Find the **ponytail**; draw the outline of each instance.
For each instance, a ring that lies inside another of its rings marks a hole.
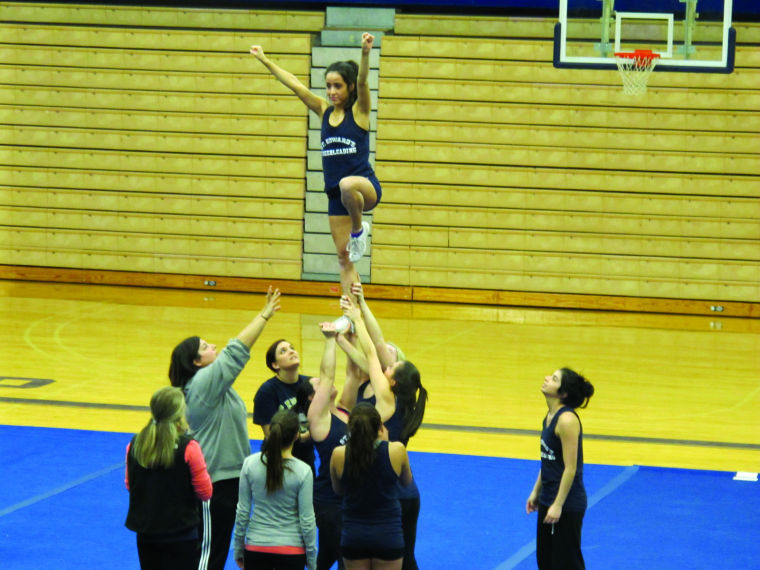
[[[565,405],[572,408],[585,408],[588,404],[590,398],[594,393],[594,386],[583,376],[569,368],[561,368],[560,388],[559,389],[560,394],[564,394],[561,398],[561,402]]]
[[[272,494],[283,487],[284,467],[282,455],[282,451],[293,445],[299,430],[299,423],[297,415],[290,410],[279,410],[272,418],[269,434],[262,443],[260,460],[266,465],[266,489],[268,494]]]
[[[401,409],[403,424],[400,439],[405,445],[408,441],[417,431],[423,420],[428,395],[426,390],[422,385],[419,371],[410,361],[404,361],[394,370],[393,377],[396,383],[392,388],[397,400],[397,406]]]
[[[132,448],[132,452],[135,459],[143,468],[151,469],[158,468],[169,468],[174,464],[175,446],[181,431],[185,431],[185,404],[183,392],[177,387],[166,386],[155,392],[150,401],[151,419],[136,437]]]
[[[365,401],[356,405],[351,411],[348,422],[348,430],[349,438],[346,444],[345,463],[345,475],[348,481],[358,483],[365,474],[369,472],[374,461],[374,455],[375,443],[382,425],[381,418],[375,407]]]

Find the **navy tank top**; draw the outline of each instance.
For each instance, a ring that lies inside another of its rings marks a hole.
[[[401,509],[397,494],[399,478],[391,465],[388,448],[388,442],[380,441],[375,449],[375,458],[369,472],[363,475],[358,482],[348,481],[345,467],[342,479],[345,490],[342,507],[343,520],[341,544],[345,546],[359,546],[371,548],[403,548],[404,544],[401,517]]]
[[[408,437],[405,441],[401,439],[401,433],[403,429],[403,416],[399,407],[397,406],[393,415],[387,420],[384,423],[389,435],[389,441],[400,441],[406,447],[408,443]],[[420,497],[419,490],[416,484],[416,480],[414,478],[411,484],[407,486],[402,485],[399,481],[398,487],[399,499],[414,499]],[[368,398],[364,398],[363,395],[366,387],[370,385],[370,381],[367,381],[358,388],[357,403],[366,402],[374,406],[376,403],[376,398],[374,394]]]
[[[555,433],[558,418],[563,413],[568,412],[577,415],[573,408],[565,406],[558,410],[549,424],[543,426],[541,438],[541,476],[542,486],[539,498],[539,503],[546,506],[551,506],[558,492],[560,482],[565,466],[563,458],[561,440]],[[563,506],[563,511],[584,512],[587,506],[587,497],[583,481],[582,425],[578,440],[577,461],[576,473],[570,490]]]
[[[329,196],[339,194],[339,183],[342,178],[353,175],[367,177],[375,176],[369,161],[370,138],[369,133],[357,125],[354,119],[352,108],[346,109],[344,118],[340,124],[334,127],[330,125],[329,119],[335,107],[329,107],[323,115],[321,133],[321,143],[322,163],[325,186],[325,191]]]
[[[320,462],[318,472],[314,484],[314,499],[325,502],[340,503],[342,499],[333,491],[330,475],[330,462],[332,453],[335,448],[346,443],[347,437],[347,424],[331,413],[331,423],[328,435],[323,441],[318,442],[314,442],[314,446],[319,456]]]
[[[376,398],[374,394],[366,399],[363,395],[366,388],[371,385],[371,381],[367,380],[359,386],[357,395],[356,404],[360,403],[365,402],[375,406],[376,402]]]
[[[399,407],[397,406],[393,415],[383,423],[388,431],[390,441],[401,441],[406,447],[408,443],[408,438],[405,440],[401,440],[401,435],[403,428],[403,416]],[[371,383],[367,381],[359,386],[357,397],[357,403],[365,402],[375,406],[376,404],[376,397],[374,394],[366,399],[363,395],[365,390]]]

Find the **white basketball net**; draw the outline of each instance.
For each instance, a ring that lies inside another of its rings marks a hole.
[[[616,54],[616,62],[622,78],[624,93],[630,95],[643,95],[646,91],[648,78],[655,66],[658,55],[651,52],[633,52],[635,53]]]

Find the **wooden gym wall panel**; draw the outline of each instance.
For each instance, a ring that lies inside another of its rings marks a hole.
[[[324,27],[324,13],[319,11],[238,10],[226,9],[182,8],[142,6],[101,6],[94,4],[81,4],[5,2],[3,6],[3,20],[8,22],[35,23],[41,25],[60,24],[78,26],[83,25],[136,27],[167,28],[190,28],[218,30],[255,30],[301,32],[318,32]]]
[[[297,116],[274,116],[259,115],[243,118],[239,115],[230,113],[207,115],[192,113],[102,109],[67,107],[46,108],[42,107],[27,107],[20,105],[2,105],[0,109],[0,121],[4,125],[25,125],[35,127],[47,127],[54,124],[58,128],[84,128],[89,129],[104,128],[127,131],[131,130],[147,131],[151,129],[161,132],[179,131],[184,134],[207,133],[222,135],[233,132],[239,136],[266,135],[274,133],[280,137],[302,137],[306,135],[302,118]]]
[[[5,24],[4,36],[9,42],[32,44],[39,47],[46,46],[92,47],[100,49],[106,48],[122,50],[153,49],[158,46],[165,50],[187,50],[189,46],[203,46],[205,52],[238,52],[241,45],[246,45],[250,37],[247,32],[223,31],[199,29],[194,30],[127,27],[116,28],[106,27],[53,25]],[[284,30],[280,33],[274,32],[269,33],[257,32],[256,37],[261,39],[272,53],[291,54],[302,54],[308,52],[311,47],[310,37],[306,35],[293,35],[293,30]],[[140,25],[148,25],[145,21]]]
[[[0,152],[0,195],[2,263],[90,269],[189,274],[203,271],[213,275],[260,278],[299,279],[302,252],[307,119],[303,106],[247,53],[250,45],[258,42],[301,79],[308,82],[313,34],[324,27],[323,11],[236,10],[28,3],[4,3],[0,39],[4,46],[0,67],[0,136],[5,144]]]
[[[139,200],[143,195],[158,191],[163,192],[170,189],[173,194],[181,195],[185,194],[230,197],[290,198],[300,192],[303,185],[302,180],[285,178],[203,174],[199,173],[179,174],[156,172],[147,172],[95,170],[83,170],[30,166],[21,166],[9,167],[0,166],[3,180],[9,185],[6,190],[12,187],[23,191],[28,188],[61,189],[60,195],[64,200],[70,190],[83,190],[131,192],[130,196],[135,200]]]
[[[400,13],[396,15],[394,32],[400,36],[416,36],[453,37],[465,39],[501,38],[510,38],[532,40],[551,40],[557,19],[553,18],[486,16],[475,15],[462,16]],[[732,26],[736,29],[739,41],[745,44],[760,43],[760,23],[752,22],[734,22]],[[588,21],[588,36],[592,37],[598,34],[598,22]]]
[[[386,119],[378,128],[379,137],[414,140],[417,144],[430,143],[444,143],[457,145],[466,140],[468,144],[484,144],[501,148],[518,145],[523,147],[552,146],[562,148],[571,147],[585,149],[605,148],[626,151],[666,152],[678,148],[694,153],[727,153],[740,155],[760,145],[754,132],[698,132],[690,133],[661,129],[586,127],[567,125],[558,126],[474,123],[465,125],[459,122],[445,121],[427,124],[420,121]]]
[[[652,172],[637,172],[596,169],[592,170],[571,169],[529,168],[522,166],[505,166],[389,161],[383,163],[384,180],[401,186],[413,184],[426,186],[430,184],[439,185],[452,184],[474,190],[499,192],[504,188],[556,189],[563,190],[582,190],[660,194],[680,194],[689,193],[708,196],[745,196],[749,198],[757,197],[758,177]],[[416,198],[406,190],[399,195],[399,201],[419,201],[425,204],[429,196],[424,192]],[[500,180],[502,185],[495,185],[494,180]],[[615,194],[606,194],[614,198]]]
[[[556,69],[552,64],[550,55],[548,61],[523,61],[517,53],[514,60],[507,61],[491,60],[464,60],[460,58],[435,59],[431,64],[432,56],[408,57],[396,57],[386,60],[388,66],[392,66],[393,75],[400,78],[436,79],[450,77],[465,81],[486,81],[501,77],[516,82],[556,83],[565,84],[596,84],[607,85],[619,78],[617,70]],[[649,81],[650,87],[673,87],[716,88],[725,87],[724,75],[719,74],[682,73],[670,78],[661,73],[654,73]],[[731,83],[735,89],[748,89],[757,85],[760,71],[750,68],[740,68],[735,71]],[[504,40],[505,47],[510,47],[514,42]]]
[[[608,74],[607,82],[596,84],[532,84],[528,82],[505,84],[497,80],[457,80],[446,77],[425,80],[401,77],[386,79],[387,86],[381,89],[382,96],[397,99],[424,100],[430,104],[441,100],[449,102],[453,101],[466,103],[474,100],[498,104],[508,103],[583,106],[591,102],[604,107],[630,107],[647,109],[646,99],[621,100],[619,78],[614,71],[603,72]],[[713,110],[718,109],[733,112],[756,110],[760,105],[760,93],[752,89],[715,89],[711,88],[673,89],[655,87],[647,92],[657,100],[657,109],[680,109],[688,112],[697,109]],[[378,116],[383,116],[381,104]],[[386,65],[386,69],[391,69],[392,65]]]
[[[149,49],[122,49],[107,47],[70,47],[65,45],[25,46],[10,45],[4,48],[3,63],[11,65],[21,66],[22,70],[33,71],[33,66],[42,66],[52,68],[52,75],[62,72],[57,67],[92,70],[160,71],[165,78],[177,81],[183,77],[174,72],[190,72],[207,74],[214,76],[225,74],[239,74],[242,79],[247,79],[246,75],[253,73],[245,69],[251,66],[252,56],[241,49],[247,44],[241,42],[234,52],[188,52],[187,48],[171,50],[162,49],[160,44]],[[299,54],[281,54],[278,60],[291,69],[294,74],[303,76],[309,71],[309,62]],[[251,33],[251,40],[267,41]],[[297,43],[303,43],[304,38],[298,38]],[[175,85],[166,85],[176,91]],[[264,76],[259,69],[257,75]]]
[[[88,88],[53,86],[32,86],[16,84],[0,84],[0,105],[31,105],[59,110],[63,108],[74,108],[82,110],[141,111],[164,113],[170,121],[174,113],[215,114],[208,119],[213,121],[217,114],[232,114],[242,121],[251,119],[256,120],[259,115],[249,115],[241,114],[241,110],[255,109],[260,114],[291,117],[296,115],[298,109],[303,110],[303,105],[291,97],[250,94],[220,93],[166,92],[158,94],[137,90],[108,90],[93,88]]]
[[[451,122],[453,117],[460,115],[467,117],[467,122],[472,128],[502,126],[506,127],[527,125],[539,128],[575,127],[615,129],[636,129],[648,122],[658,126],[653,132],[688,129],[690,125],[699,124],[699,134],[706,134],[713,131],[755,133],[760,131],[760,119],[754,111],[689,110],[655,109],[640,109],[633,107],[612,108],[588,106],[573,106],[558,104],[516,103],[500,103],[496,102],[399,99],[386,98],[382,100],[385,121],[418,121],[418,127],[426,127],[430,121]],[[378,129],[385,128],[383,123]]]
[[[691,299],[760,300],[760,80],[760,50],[751,38],[760,38],[760,26],[742,23],[734,74],[654,73],[645,97],[624,98],[617,71],[557,70],[551,65],[553,22],[499,17],[421,16],[398,14],[395,35],[384,38],[381,65],[376,167],[384,186],[383,206],[376,210],[373,238],[373,282],[420,286]]]

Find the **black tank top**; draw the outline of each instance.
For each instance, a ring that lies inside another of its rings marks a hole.
[[[340,503],[341,499],[333,490],[330,475],[330,461],[333,450],[337,447],[346,443],[347,437],[347,424],[331,413],[331,423],[329,432],[326,438],[322,441],[318,442],[314,442],[314,446],[319,456],[320,461],[319,468],[314,484],[314,499],[327,502]]]
[[[543,426],[541,438],[541,474],[542,486],[539,501],[542,505],[550,506],[556,497],[561,479],[565,466],[562,453],[562,446],[560,438],[555,434],[556,425],[560,415],[566,412],[572,413],[577,416],[573,408],[565,406],[557,411],[549,424]],[[582,512],[586,510],[587,498],[583,480],[582,425],[578,440],[576,473],[570,490],[563,506],[563,511]]]
[[[401,440],[401,433],[403,429],[403,413],[397,405],[394,414],[384,422],[389,436],[389,441],[401,441],[406,448],[409,439]],[[400,499],[417,499],[420,495],[415,479],[413,479],[411,484],[406,486],[398,482],[398,495]],[[370,385],[370,381],[367,381],[358,388],[357,403],[366,402],[374,406],[376,403],[376,399],[375,395],[365,398],[363,396],[366,387]]]

